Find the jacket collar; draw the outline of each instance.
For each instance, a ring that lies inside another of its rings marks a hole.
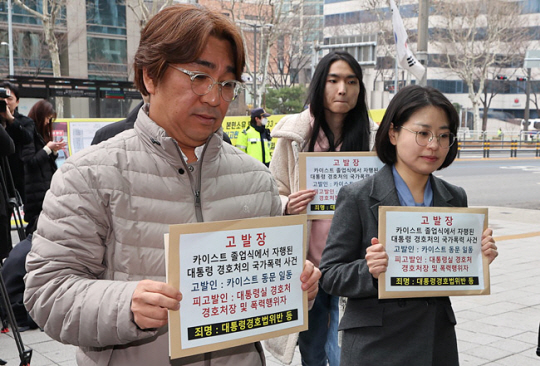
[[[275,138],[285,138],[296,142],[301,145],[305,144],[309,138],[312,129],[311,124],[312,117],[309,108],[298,114],[296,114],[282,118],[273,129],[271,135]]]
[[[432,174],[430,177],[433,193],[433,205],[436,207],[442,207],[455,206],[450,203],[455,197],[451,193],[446,187],[441,179],[434,177]]]
[[[391,166],[385,164],[382,169],[375,175],[371,182],[370,193],[369,195],[373,203],[370,208],[376,219],[378,220],[378,210],[379,206],[400,206],[400,204],[393,178]]]
[[[378,219],[378,210],[379,206],[401,206],[397,193],[392,172],[392,167],[388,165],[385,165],[374,178],[371,183],[370,192],[370,197],[373,203],[370,208],[375,217]],[[449,202],[453,200],[453,196],[444,185],[442,180],[430,175],[430,179],[433,192],[433,203],[434,207],[443,207],[454,206]]]
[[[147,114],[148,104],[140,108],[134,128],[144,145],[174,166],[182,166],[184,160],[179,151],[179,147],[175,139],[167,135],[166,131],[151,119]],[[210,136],[205,144],[208,145],[204,150],[204,161],[212,161],[218,158],[223,142],[222,137],[223,132],[221,128]],[[199,162],[203,157],[199,156]]]

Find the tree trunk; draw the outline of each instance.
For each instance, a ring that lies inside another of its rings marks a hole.
[[[50,22],[49,18],[43,20],[43,24],[45,37],[45,41],[47,45],[50,55],[52,64],[53,76],[56,77],[61,77],[61,67],[59,55],[59,50],[57,38],[54,34],[54,28]],[[56,97],[56,110],[58,118],[63,118],[64,110],[64,101],[62,97]]]
[[[484,130],[481,129],[481,120],[479,110],[479,103],[478,101],[475,97],[472,101],[474,117],[473,126],[475,133],[478,133]]]

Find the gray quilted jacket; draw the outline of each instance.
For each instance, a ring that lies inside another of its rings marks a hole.
[[[138,282],[143,279],[165,281],[165,264],[163,238],[170,224],[237,219],[280,215],[281,205],[276,185],[267,168],[246,154],[221,141],[221,130],[208,140],[196,163],[187,165],[175,142],[141,110],[133,130],[127,131],[103,143],[84,150],[67,160],[55,174],[43,205],[43,210],[27,261],[25,303],[33,319],[53,338],[61,342],[79,346],[77,361],[79,365],[111,365],[115,366],[154,365],[213,365],[264,365],[264,356],[258,343],[191,357],[170,362],[168,355],[168,337],[166,327],[157,330],[145,331],[138,329],[133,321],[130,308],[132,294]]]

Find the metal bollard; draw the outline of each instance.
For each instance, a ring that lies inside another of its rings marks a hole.
[[[517,147],[518,143],[517,140],[513,140],[512,142],[511,140],[510,153],[510,157],[517,157]]]
[[[490,142],[489,140],[485,140],[483,143],[483,158],[489,158],[490,146]]]
[[[458,147],[457,156],[458,160],[460,157],[460,153],[462,148],[461,144],[462,145],[461,141],[458,141]],[[537,152],[538,154],[538,149]]]
[[[540,157],[540,141],[537,141],[536,144],[536,155],[534,156],[539,157]]]

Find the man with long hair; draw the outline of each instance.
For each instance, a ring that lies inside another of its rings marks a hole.
[[[371,149],[373,139],[372,132],[376,127],[369,119],[366,101],[366,89],[362,80],[363,76],[359,63],[347,52],[338,51],[327,54],[318,64],[309,88],[308,101],[309,108],[300,113],[284,117],[272,131],[272,137],[278,138],[270,167],[272,173],[277,182],[282,203],[283,214],[292,215],[302,213],[317,192],[312,189],[300,190],[298,157],[301,152],[367,151]],[[303,366],[338,366],[340,362],[340,350],[338,339],[339,297],[330,295],[320,289],[309,315],[309,329],[296,336],[282,337],[269,340],[267,348],[279,359],[286,364],[291,362],[294,348],[298,340]],[[309,238],[307,258],[318,267],[332,220],[324,219],[308,221]]]

